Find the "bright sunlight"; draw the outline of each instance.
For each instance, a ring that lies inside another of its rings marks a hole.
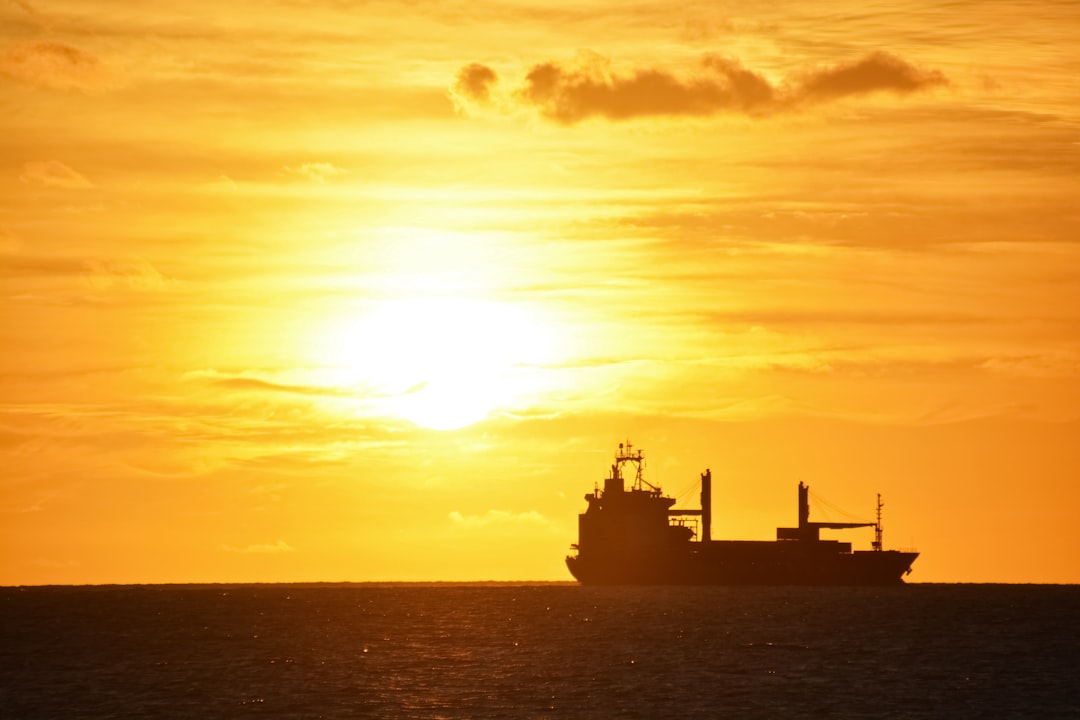
[[[535,365],[550,360],[554,337],[551,326],[523,307],[497,301],[434,297],[374,301],[360,317],[338,319],[329,324],[320,343],[320,356],[330,365],[328,377],[373,391],[383,412],[429,429],[453,431],[487,418],[496,408],[509,408],[533,387]]]

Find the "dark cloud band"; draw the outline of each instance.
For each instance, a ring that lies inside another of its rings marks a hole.
[[[733,59],[715,55],[704,56],[699,75],[683,79],[666,70],[647,68],[616,76],[595,67],[572,67],[551,61],[533,66],[513,96],[517,102],[537,109],[546,118],[569,125],[593,117],[622,120],[648,116],[704,116],[727,112],[759,116],[795,111],[812,105],[884,91],[902,95],[949,84],[947,78],[937,70],[923,70],[890,53],[875,52],[856,61],[807,70],[776,86],[763,76]],[[486,105],[491,103],[491,89],[498,79],[494,69],[475,62],[461,69],[452,92],[466,104]]]

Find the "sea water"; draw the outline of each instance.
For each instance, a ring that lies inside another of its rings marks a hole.
[[[1080,718],[1080,586],[917,585],[883,588],[590,588],[573,585],[367,585],[131,586],[0,588],[0,716],[8,718],[672,718]]]

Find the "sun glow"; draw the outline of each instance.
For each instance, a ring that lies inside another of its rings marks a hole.
[[[456,430],[484,419],[498,408],[509,408],[535,385],[534,365],[550,361],[554,340],[551,326],[524,307],[495,301],[440,297],[383,300],[372,303],[360,317],[333,321],[324,333],[318,353],[330,366],[326,377],[371,389],[374,398],[371,405],[377,412],[402,418],[422,427],[438,430]]]

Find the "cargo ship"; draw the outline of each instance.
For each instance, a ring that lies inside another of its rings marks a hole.
[[[676,509],[676,499],[664,495],[660,488],[644,481],[644,451],[634,449],[629,442],[620,444],[608,478],[585,497],[589,508],[579,516],[579,536],[565,562],[572,575],[584,585],[902,585],[918,552],[883,549],[881,515],[883,505],[878,494],[876,522],[812,522],[809,518],[809,486],[798,483],[798,522],[796,527],[778,527],[775,540],[713,540],[711,536],[711,470],[701,473],[700,509]],[[852,550],[852,543],[820,538],[821,529],[837,530],[874,527],[874,539],[869,550]],[[628,488],[623,481],[626,465],[635,466],[635,478]]]

